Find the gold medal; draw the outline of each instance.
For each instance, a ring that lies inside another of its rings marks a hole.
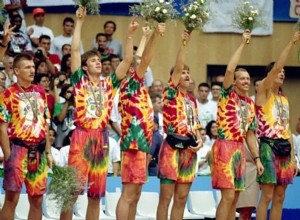
[[[101,109],[96,108],[96,116],[101,117],[102,113]]]

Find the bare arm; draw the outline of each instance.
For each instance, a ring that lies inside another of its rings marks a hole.
[[[123,60],[118,66],[116,70],[116,75],[118,79],[122,79],[125,77],[132,62],[133,56],[133,40],[132,36],[134,32],[135,32],[139,25],[135,20],[136,20],[136,17],[134,17],[131,21],[128,27],[127,35],[127,39],[125,47],[125,56]]]
[[[247,145],[250,152],[254,160],[257,167],[257,171],[259,176],[263,173],[264,169],[263,165],[261,163],[259,155],[259,149],[257,139],[254,133],[254,131],[250,130],[247,131],[246,139]]]
[[[224,89],[227,89],[233,84],[234,80],[234,73],[240,59],[243,49],[246,44],[247,39],[249,39],[251,38],[251,34],[249,30],[247,30],[243,33],[242,37],[242,41],[241,43],[230,59],[229,63],[228,63],[223,84]]]
[[[292,162],[294,165],[294,175],[295,177],[298,173],[297,161],[296,158],[294,144],[293,137],[292,134],[288,141],[291,143],[291,158]]]
[[[115,176],[119,176],[120,166],[120,161],[116,162],[112,162],[113,170],[113,175]]]
[[[9,158],[11,153],[10,147],[10,143],[9,138],[7,131],[8,127],[8,123],[6,123],[2,122],[1,124],[0,122],[0,141],[2,149],[4,155],[4,159],[6,162]]]
[[[273,84],[273,82],[278,76],[278,74],[283,68],[290,52],[293,45],[294,44],[300,39],[300,32],[298,31],[299,32],[295,32],[293,36],[281,53],[277,61],[274,65],[270,72],[268,74],[262,81],[258,87],[258,92],[266,91],[267,90],[271,88]]]
[[[137,75],[141,78],[143,78],[150,63],[153,57],[154,51],[154,44],[157,38],[162,30],[164,33],[165,27],[165,23],[158,23],[156,30],[154,32],[150,38],[148,42],[142,55],[141,62],[137,67],[136,72],[137,70]]]
[[[144,27],[142,28],[143,32],[143,35],[140,42],[137,50],[135,55],[139,57],[141,57],[145,48],[146,42],[150,33],[151,33],[151,31],[149,27]]]
[[[81,65],[80,45],[81,37],[81,31],[86,15],[86,8],[80,5],[76,12],[76,23],[72,40],[71,49],[71,72],[74,73]]]
[[[10,38],[13,33],[13,28],[14,30],[15,26],[10,28],[9,25],[9,23],[6,23],[3,28],[4,28],[4,32],[3,37],[1,42],[3,46],[4,47],[0,47],[0,58],[1,60],[4,56],[7,49],[7,46],[10,41]]]
[[[47,161],[48,167],[51,168],[52,168],[52,165],[54,161],[53,157],[51,153],[51,148],[49,136],[49,126],[47,122],[46,125],[46,145],[45,150]]]
[[[186,42],[186,45],[183,44],[185,43],[182,43],[179,50],[177,54],[176,61],[176,62],[172,76],[172,81],[175,86],[177,86],[180,80],[181,75],[184,68],[184,65],[187,47],[188,43],[190,39],[190,34],[186,31],[185,30],[183,34],[182,32],[182,40]]]

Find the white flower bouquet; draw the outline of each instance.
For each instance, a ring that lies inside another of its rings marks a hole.
[[[251,5],[249,1],[245,1],[243,2],[242,2],[235,8],[233,16],[233,26],[239,29],[247,30],[245,29],[247,29],[251,31],[255,28],[264,25],[264,22],[260,19],[259,18],[260,13],[259,9]],[[249,41],[246,42],[249,43]]]

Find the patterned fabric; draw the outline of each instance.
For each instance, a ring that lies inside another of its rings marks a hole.
[[[289,104],[287,98],[284,96],[280,96],[272,94],[268,101],[262,106],[256,106],[256,113],[258,121],[258,126],[257,135],[260,137],[267,137],[273,139],[289,139],[291,135],[290,133],[289,120],[290,122],[289,113]]]
[[[213,163],[212,164],[212,187],[215,189],[234,189],[237,191],[241,191],[245,189],[245,172],[246,162],[244,148],[243,143],[234,141],[225,140],[218,138],[214,143],[212,150]]]
[[[272,148],[268,143],[262,142],[260,144],[260,155],[262,164],[264,167],[264,171],[262,175],[258,177],[257,176],[257,181],[261,183],[273,184],[282,185],[292,184],[293,182],[293,175],[294,171],[290,156],[288,157],[280,157],[273,154]]]
[[[84,187],[88,181],[88,197],[95,198],[99,198],[105,196],[106,184],[106,177],[108,169],[108,155],[109,151],[108,140],[108,135],[107,131],[99,129],[88,129],[76,128],[72,135],[71,141],[71,145],[69,153],[68,165],[76,168],[79,179]]]
[[[132,150],[127,150],[122,152],[121,167],[121,173],[122,183],[127,183],[142,184],[146,183],[147,179],[147,165],[146,160],[147,162],[147,155],[146,153],[142,151]]]
[[[39,195],[43,195],[46,191],[47,177],[48,166],[47,165],[47,160],[45,154],[42,154],[40,158],[39,165],[36,172],[27,172],[27,160],[28,149],[24,147],[12,144],[11,145],[11,154],[8,161],[4,162],[4,175],[3,186],[4,190],[8,190],[14,192],[21,192],[23,181],[26,187],[26,192],[31,196]]]
[[[188,149],[182,150],[175,149],[170,146],[165,140],[161,146],[159,155],[158,166],[158,177],[161,179],[165,179],[174,180],[175,182],[180,184],[185,183],[190,183],[194,181],[195,176],[197,160],[197,154],[192,151]]]
[[[249,97],[245,97],[239,96],[233,88],[233,85],[226,90],[222,87],[218,105],[217,121],[218,127],[218,135],[220,139],[242,142],[244,141],[248,129],[253,130],[255,129],[255,107],[253,101]]]
[[[14,84],[3,92],[0,96],[0,122],[4,122],[9,124],[8,134],[10,139],[18,138],[24,141],[32,144],[37,143],[45,139],[46,133],[46,129],[47,120],[50,120],[50,114],[47,105],[47,100],[45,90],[40,86],[32,85],[24,90],[25,94],[24,93],[17,84]],[[35,110],[35,106],[37,106],[37,114],[38,120],[34,120],[34,116],[32,106]]]
[[[163,93],[163,117],[164,131],[165,133],[172,132],[183,135],[185,135],[188,133],[193,133],[200,128],[200,123],[197,116],[198,112],[195,100],[191,99],[189,95],[186,95],[178,90],[173,83],[171,77],[170,77],[168,85],[165,89]]]
[[[153,120],[153,112],[152,103],[147,90],[144,86],[143,79],[138,76],[136,72],[133,72],[122,84],[120,88],[119,111],[122,118],[121,127],[122,133],[120,146],[122,151],[130,149],[140,150],[149,154],[152,141],[153,129],[154,125]]]
[[[100,80],[99,84],[94,84],[88,80],[87,74],[86,76],[83,71],[80,67],[75,73],[71,75],[71,81],[74,88],[75,105],[76,109],[75,114],[75,125],[83,128],[96,129],[104,129],[108,125],[109,117],[112,107],[112,101],[117,89],[120,85],[120,81],[117,78],[115,73],[111,74],[110,76]],[[101,114],[97,114],[96,101],[99,108],[101,105],[101,101],[103,107],[101,111]]]

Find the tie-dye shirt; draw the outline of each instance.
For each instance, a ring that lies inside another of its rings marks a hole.
[[[152,141],[154,123],[153,122],[153,112],[152,103],[147,90],[143,83],[144,79],[139,77],[135,71],[122,83],[120,88],[119,109],[120,114],[122,118],[121,125],[122,134],[120,146],[123,151],[130,149],[144,151],[142,152],[150,153],[150,149]]]
[[[47,98],[45,90],[40,86],[36,85],[32,85],[27,88],[23,88],[24,91],[15,83],[4,91],[0,96],[0,122],[8,123],[8,134],[10,139],[17,138],[25,142],[29,143],[34,144],[38,143],[44,139],[46,135],[46,125],[50,120],[50,114],[47,105]],[[37,120],[35,120],[34,113],[35,109],[37,109]]]
[[[111,112],[112,106],[112,102],[115,94],[121,82],[117,78],[115,73],[105,78],[100,78],[99,84],[95,84],[91,82],[80,67],[76,72],[71,75],[71,82],[74,88],[75,108],[75,124],[80,127],[90,129],[103,129],[107,127],[109,120],[109,116]],[[98,114],[98,108],[99,110],[102,102],[101,114]],[[97,102],[97,108],[96,105],[96,100]]]
[[[258,128],[257,133],[259,137],[265,137],[273,139],[281,139],[279,138],[287,139],[291,136],[290,132],[289,123],[290,119],[289,118],[289,104],[287,98],[284,96],[274,95],[273,92],[271,96],[268,100],[264,105],[260,106],[256,106],[256,113],[258,121]]]
[[[174,85],[171,77],[167,86],[163,92],[163,120],[164,132],[167,133],[171,132],[176,133],[181,135],[192,134],[196,134],[196,132],[200,127],[200,123],[197,116],[198,112],[196,102],[189,95],[182,92]]]
[[[218,135],[220,139],[242,142],[245,140],[245,137],[248,130],[253,130],[256,128],[255,119],[255,107],[254,103],[250,97],[239,96],[233,88],[233,85],[226,89],[222,88],[218,104],[217,119],[218,131]]]

